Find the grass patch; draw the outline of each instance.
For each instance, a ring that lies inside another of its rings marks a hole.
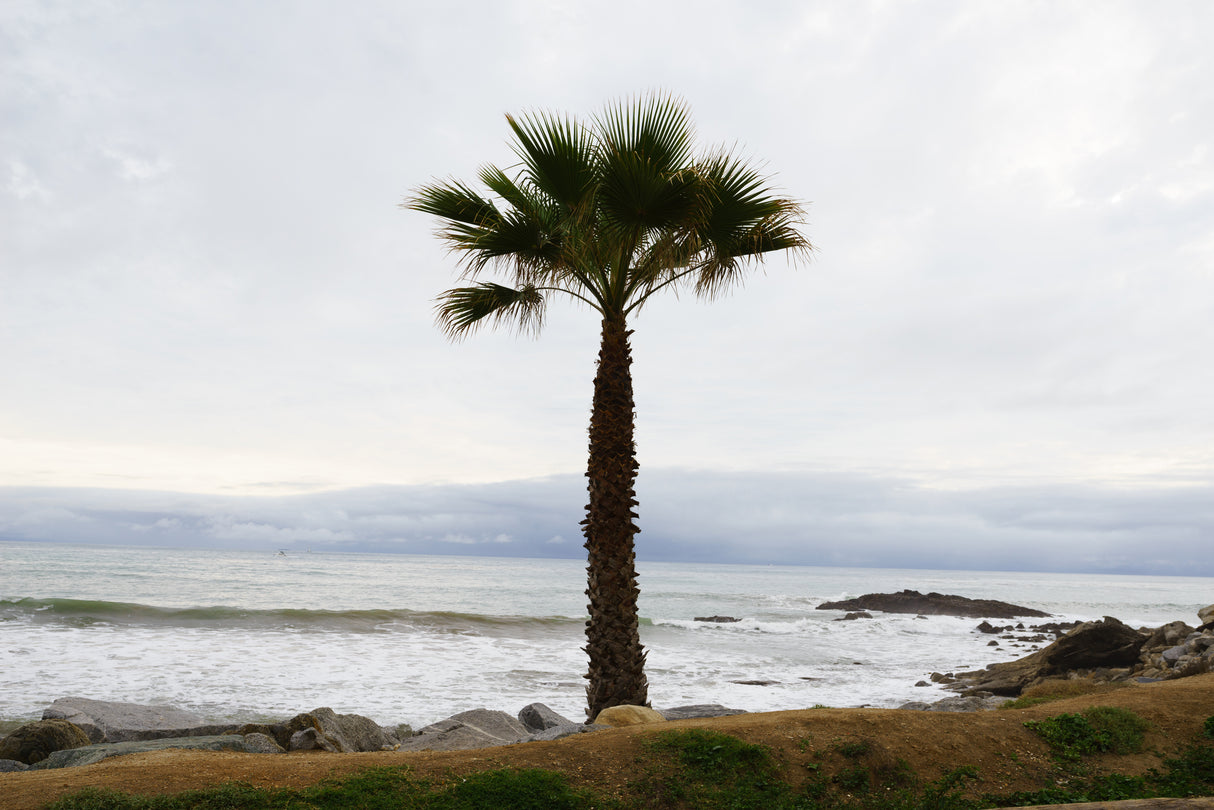
[[[539,770],[501,770],[480,772],[439,785],[411,779],[404,768],[375,768],[338,780],[327,781],[302,790],[256,788],[243,783],[230,783],[215,788],[167,796],[133,796],[109,790],[88,789],[68,796],[48,806],[47,810],[348,810],[480,810],[487,807],[496,810],[586,810],[594,805],[591,794],[573,789],[562,774]]]
[[[791,788],[781,777],[779,767],[768,749],[721,733],[699,729],[658,733],[645,742],[646,749],[656,757],[645,777],[633,785],[647,802],[643,806],[660,808],[703,807],[771,808],[793,807]]]
[[[1104,694],[1125,687],[1129,684],[1100,682],[1082,678],[1070,679],[1056,679],[1046,679],[1023,690],[1018,698],[1000,705],[999,709],[1019,709],[1072,697],[1096,694]]]
[[[1144,733],[1150,725],[1131,711],[1114,707],[1097,706],[1085,710],[1079,714],[1064,714],[1038,721],[1029,721],[1024,724],[1049,744],[1056,757],[1065,761],[1076,761],[1087,755],[1102,753],[1128,754],[1142,751]]]

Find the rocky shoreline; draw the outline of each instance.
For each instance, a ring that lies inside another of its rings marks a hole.
[[[514,715],[489,709],[469,710],[416,730],[405,724],[386,728],[365,717],[321,707],[277,723],[219,725],[207,723],[204,718],[172,706],[150,706],[66,696],[46,707],[40,721],[29,723],[0,740],[0,772],[80,766],[129,753],[174,748],[270,753],[293,751],[363,752],[378,751],[454,751],[560,738],[611,727],[670,720],[745,714],[717,704],[683,706],[657,711],[647,707],[617,706],[604,711],[590,723],[573,722],[541,703],[529,704]],[[1198,627],[1177,620],[1157,628],[1131,628],[1111,616],[1095,622],[996,626],[984,620],[973,632],[1017,644],[1050,644],[1016,660],[992,664],[980,671],[931,674],[931,681],[961,694],[934,702],[910,702],[900,709],[955,712],[991,709],[1021,694],[1026,689],[1047,679],[1085,679],[1095,683],[1148,682],[1174,679],[1214,671],[1214,604],[1198,610]],[[970,610],[978,600],[903,591],[892,604],[905,607],[908,594],[934,600],[957,610]],[[699,620],[727,621],[730,617],[711,617]],[[870,610],[879,602],[866,598]]]
[[[194,714],[171,706],[153,706],[70,697],[56,700],[43,711],[42,720],[27,724],[0,740],[0,772],[61,768],[92,764],[113,756],[172,748],[270,754],[291,751],[324,751],[338,753],[385,751],[447,751],[483,748],[564,737],[624,725],[703,717],[722,717],[746,712],[714,704],[680,706],[658,712],[647,707],[619,706],[602,711],[593,723],[575,723],[541,703],[528,704],[515,715],[483,708],[466,711],[416,730],[405,724],[386,728],[359,714],[339,714],[324,706],[277,723],[215,725]]]

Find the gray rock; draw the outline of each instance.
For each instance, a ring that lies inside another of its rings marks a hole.
[[[214,736],[197,736],[181,738],[169,738],[96,744],[79,748],[55,752],[30,768],[34,770],[62,768],[93,764],[108,758],[127,754],[170,749],[223,750],[245,752],[250,750],[243,737],[236,735],[218,735]]]
[[[1161,656],[1168,664],[1175,665],[1181,658],[1185,656],[1187,649],[1185,645],[1178,645],[1164,650]]]
[[[523,741],[531,736],[525,726],[505,712],[477,709],[458,714],[423,728],[418,735],[401,742],[399,750],[459,750],[504,745]]]
[[[337,714],[327,707],[313,710],[312,715],[321,721],[321,729],[331,739],[339,743],[343,751],[354,752],[378,751],[395,744],[395,740],[391,739],[378,724],[364,716],[353,714]]]
[[[389,738],[393,740],[393,746],[414,736],[414,731],[411,725],[405,723],[401,723],[391,728],[383,727],[384,732]]]
[[[675,720],[727,716],[746,713],[744,710],[728,708],[718,704],[695,704],[660,710],[658,712],[668,721]]]
[[[242,736],[248,751],[255,753],[264,753],[268,754],[277,753],[285,753],[285,749],[277,743],[274,738],[266,734],[254,732]]]
[[[550,741],[590,731],[604,729],[610,726],[569,722],[533,734],[525,741]]]
[[[713,615],[715,616],[698,617],[694,617],[694,621],[710,623],[736,623],[741,621],[741,619],[735,617],[719,615]]]
[[[378,724],[366,717],[354,714],[338,714],[328,707],[322,707],[293,717],[285,723],[266,726],[242,726],[238,731],[244,733],[260,732],[272,737],[286,750],[325,750],[339,752],[359,752],[376,751],[394,747],[398,740],[389,736]]]
[[[910,710],[945,712],[973,712],[993,709],[1008,701],[1007,697],[991,696],[958,696],[946,698],[932,703],[916,701],[901,705],[899,709]]]
[[[145,705],[105,701],[76,697],[56,699],[42,714],[44,720],[57,719],[66,720],[80,727],[93,743],[219,735],[234,728],[231,724],[220,725],[208,724],[198,715],[171,706]]]
[[[9,772],[15,772],[28,770],[30,766],[25,763],[16,760],[4,759],[0,759],[0,773]]]
[[[1214,603],[1198,610],[1197,613],[1198,617],[1204,625],[1214,622]]]
[[[306,751],[321,750],[336,753],[344,752],[342,748],[316,727],[308,727],[295,732],[290,739],[286,750],[293,751]]]
[[[532,703],[520,710],[517,717],[524,727],[531,732],[539,732],[556,727],[574,723],[542,703]]]

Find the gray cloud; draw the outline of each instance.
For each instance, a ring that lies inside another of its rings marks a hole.
[[[1212,575],[1207,546],[1214,531],[1214,484],[1141,492],[1091,486],[999,487],[957,491],[931,490],[897,479],[851,475],[788,473],[729,473],[661,470],[643,472],[638,490],[642,531],[638,538],[638,557],[643,560],[1155,574]],[[329,550],[579,558],[584,478],[571,475],[491,484],[361,488],[283,497],[188,496],[119,490],[0,489],[0,538],[7,540]]]

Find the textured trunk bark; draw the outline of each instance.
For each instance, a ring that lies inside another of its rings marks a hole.
[[[588,620],[586,629],[589,664],[587,692],[589,718],[593,719],[602,709],[619,704],[648,705],[647,682],[644,672],[645,653],[639,641],[634,536],[640,531],[633,521],[636,517],[634,484],[638,465],[635,457],[634,414],[629,335],[624,319],[603,319],[602,340],[594,388],[594,397],[589,434],[588,491],[587,517],[582,522],[588,556]]]

